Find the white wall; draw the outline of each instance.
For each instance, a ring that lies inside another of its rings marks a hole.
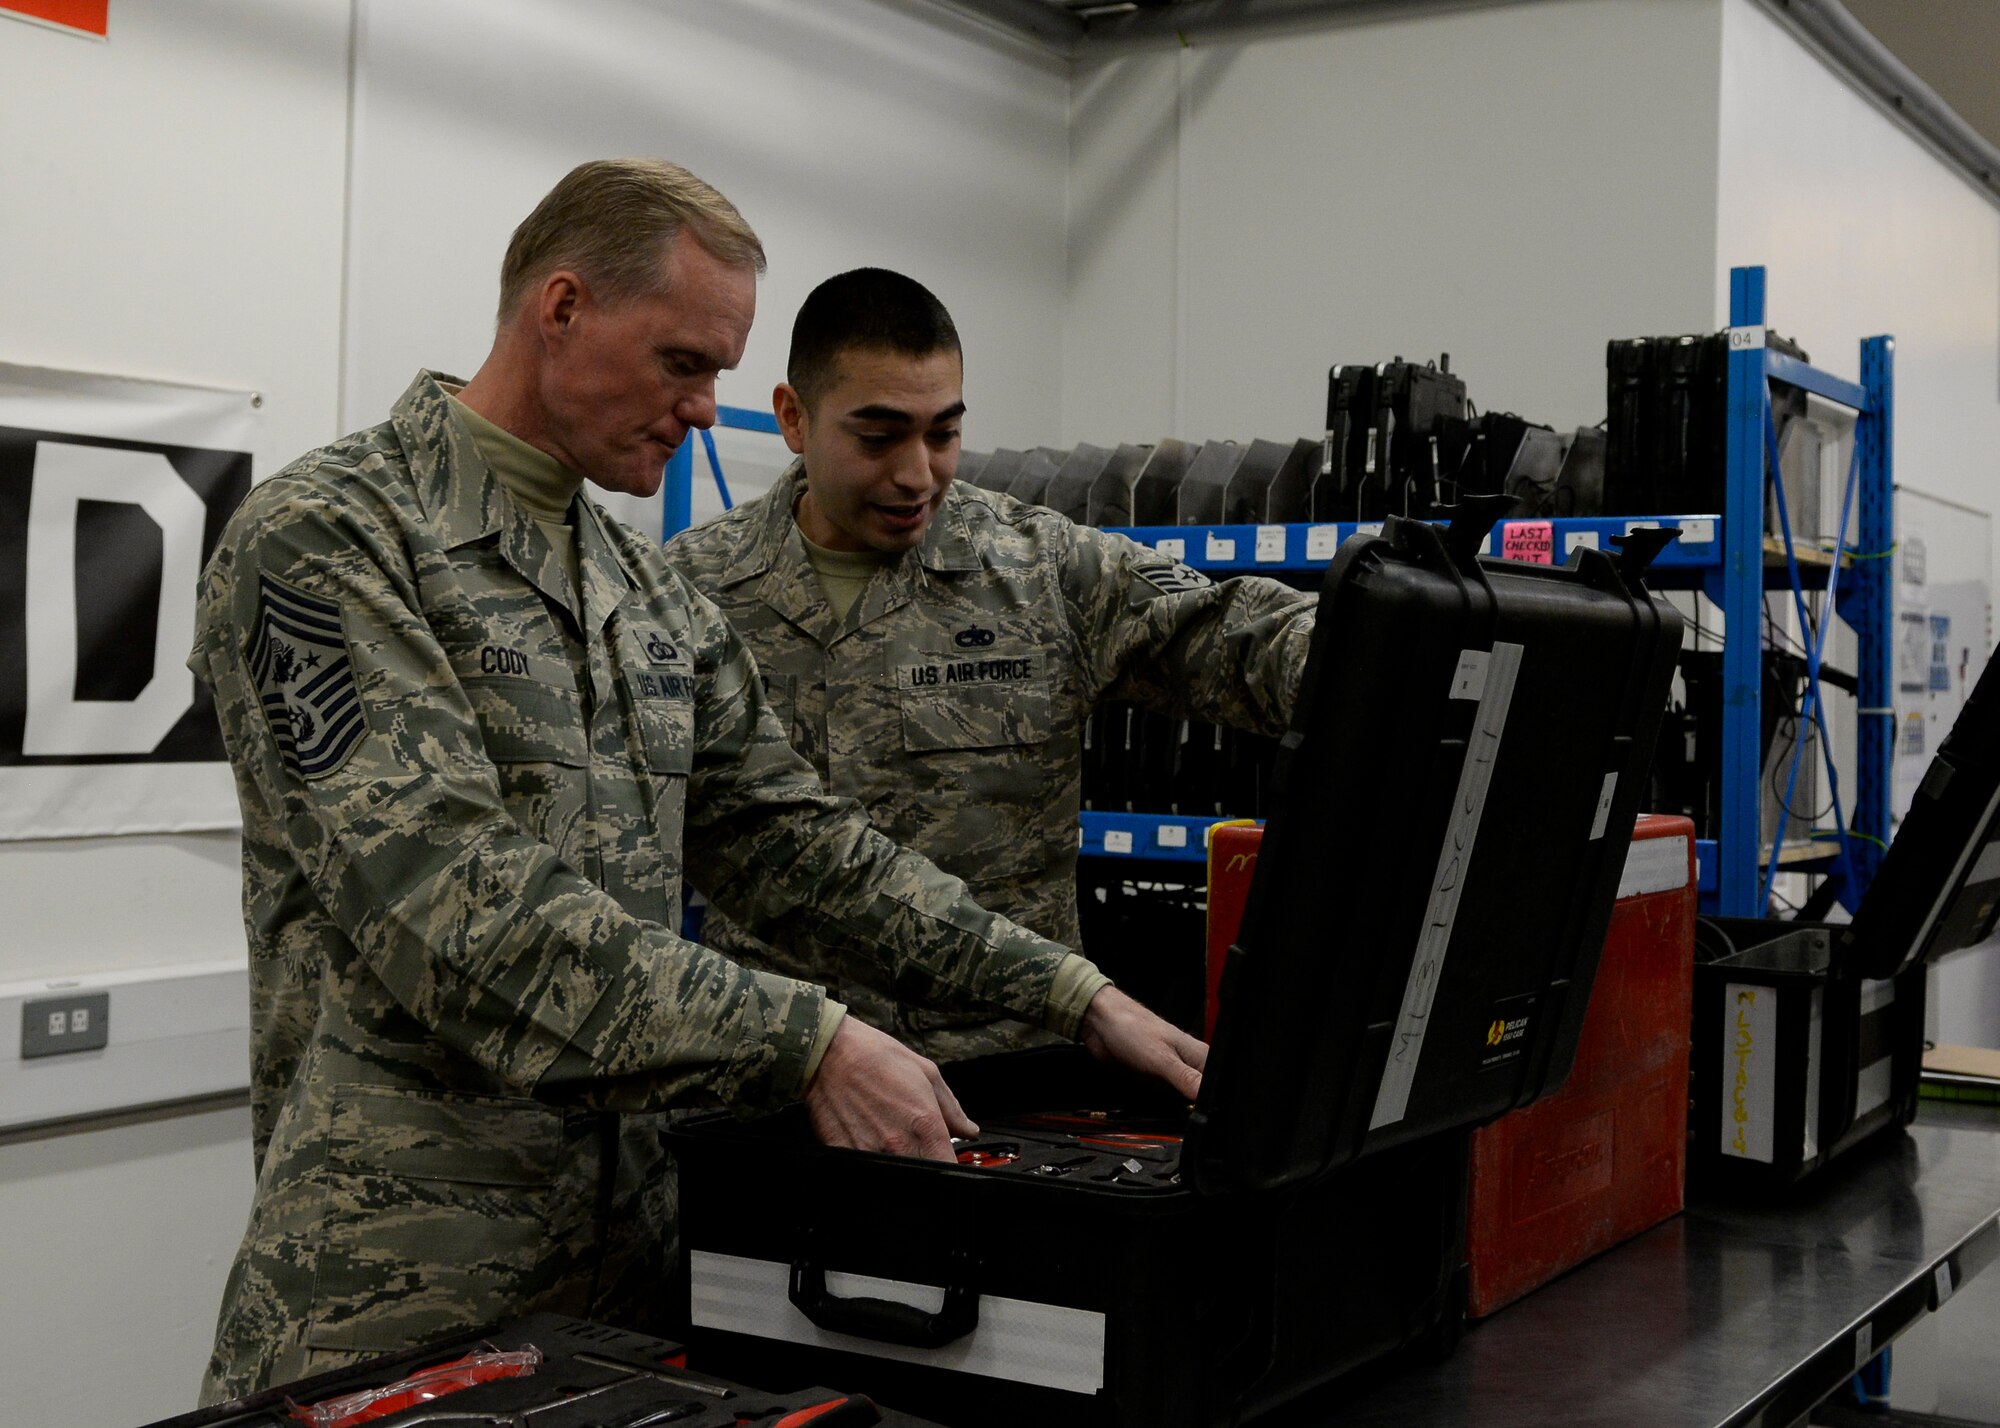
[[[1335,362],[1431,358],[1446,350],[1481,409],[1508,409],[1563,427],[1604,416],[1603,346],[1608,337],[1700,329],[1711,321],[1719,0],[1549,0],[1354,26],[1325,21],[1281,34],[1122,54],[1080,67],[1073,92],[1069,298],[1064,327],[1065,441],[1294,437],[1323,427],[1327,368]]]
[[[1062,387],[1054,341],[1062,303],[1067,82],[1062,66],[921,5],[864,0],[605,3],[584,12],[559,0],[360,0],[346,422],[376,421],[420,365],[470,370],[488,350],[500,257],[513,226],[572,164],[608,154],[660,154],[684,163],[728,194],[762,236],[770,262],[743,367],[719,385],[723,402],[765,411],[783,371],[793,314],[807,292],[829,275],[860,264],[898,267],[932,287],[955,315],[968,356],[969,445],[1048,441],[1056,431]]]
[[[107,1424],[150,1422],[192,1407],[209,1351],[222,1284],[248,1213],[252,1187],[248,1163],[249,1113],[240,1107],[200,1110],[75,1134],[0,1140],[0,1223],[7,1227],[4,1263],[5,1301],[0,1310],[0,1383],[6,1386],[5,1422],[47,1428],[101,1428]]]
[[[115,4],[107,44],[0,19],[0,360],[260,390],[272,454],[298,452],[335,433],[348,31],[347,0],[184,0],[176,5]],[[247,1114],[237,1110],[0,1145],[0,1282],[0,1369],[9,1420],[65,1426],[149,1420],[188,1407],[205,1360],[226,1265],[243,1228],[251,1186]],[[0,982],[242,955],[236,838],[225,834],[0,845]]]

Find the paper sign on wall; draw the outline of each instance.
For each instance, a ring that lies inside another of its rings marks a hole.
[[[101,38],[107,36],[109,0],[0,0],[0,16],[21,18],[55,27]]]
[[[1547,565],[1554,564],[1554,542],[1553,523],[1548,521],[1512,521],[1502,525],[1502,559]]]
[[[229,828],[238,824],[236,799],[212,700],[184,663],[195,635],[197,578],[227,519],[250,487],[260,419],[256,394],[0,364],[0,840]]]

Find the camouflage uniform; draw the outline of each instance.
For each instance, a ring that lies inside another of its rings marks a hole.
[[[753,659],[716,610],[666,566],[656,545],[578,502],[579,612],[555,547],[496,483],[432,374],[421,374],[384,424],[310,454],[251,492],[204,573],[194,667],[213,687],[244,813],[245,917],[251,950],[254,1149],[259,1179],[250,1224],[229,1279],[204,1399],[239,1394],[326,1364],[536,1309],[644,1324],[674,1255],[674,1195],[655,1113],[688,1102],[770,1106],[799,1095],[826,1001],[819,986],[742,968],[677,936],[683,863],[719,905],[775,935],[799,932],[841,947],[917,998],[1043,1015],[1063,950],[977,908],[956,881],[872,831],[851,804],[825,796],[763,699]]]
[[[857,798],[878,830],[963,878],[979,902],[1073,947],[1079,941],[1075,886],[1084,720],[1101,700],[1132,700],[1159,711],[1282,735],[1304,669],[1315,598],[1273,581],[1248,577],[1217,583],[1124,537],[1074,524],[1054,512],[963,484],[951,486],[920,547],[877,574],[842,621],[825,601],[792,514],[804,480],[796,462],[768,494],[669,541],[667,558],[722,609],[756,655],[773,705],[832,793]],[[909,1004],[874,967],[840,949],[807,941],[778,947],[714,919],[703,938],[745,964],[820,982],[858,1014],[940,1061],[1046,1041],[1032,1028],[979,1011],[933,1011]]]

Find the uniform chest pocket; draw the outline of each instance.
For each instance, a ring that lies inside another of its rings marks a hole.
[[[1054,702],[1048,679],[1040,678],[901,689],[899,698],[904,747],[909,752],[968,750],[1039,745],[1050,737],[1054,720]]]
[[[793,674],[764,671],[761,676],[764,693],[787,739],[797,746],[798,738],[795,723],[797,710],[799,678]]]
[[[461,680],[478,720],[487,756],[496,763],[550,763],[581,768],[587,764],[587,746],[578,692],[524,677],[484,676]]]
[[[694,736],[692,674],[652,671],[627,676],[647,765],[656,774],[685,777],[691,773]]]

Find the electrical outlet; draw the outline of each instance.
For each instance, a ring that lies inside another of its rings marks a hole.
[[[69,1053],[104,1049],[108,1042],[108,992],[94,992],[31,1000],[23,1002],[21,1056],[23,1060]]]

